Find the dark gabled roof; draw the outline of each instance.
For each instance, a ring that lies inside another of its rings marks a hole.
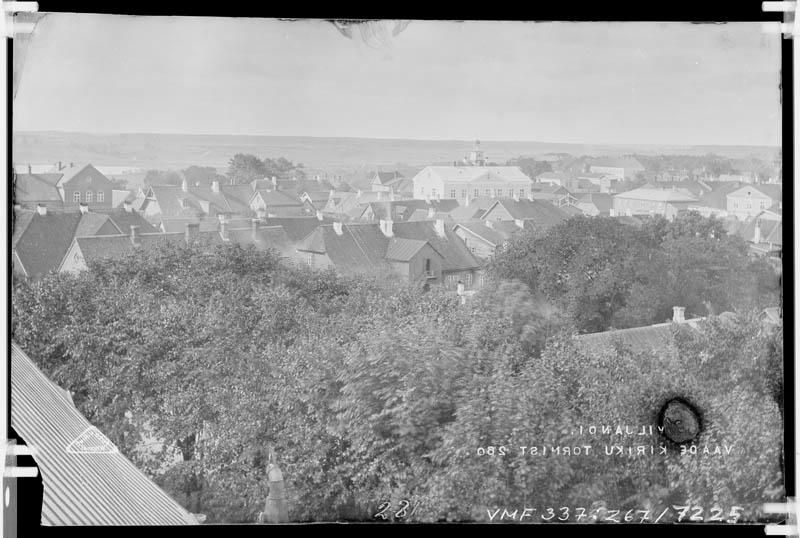
[[[445,225],[445,238],[438,236],[433,221],[393,223],[393,238],[391,239],[382,232],[379,223],[354,223],[342,224],[342,235],[337,234],[333,225],[323,225],[306,237],[297,247],[298,251],[326,254],[338,271],[350,272],[362,272],[385,268],[390,241],[398,240],[413,240],[413,242],[400,242],[398,248],[405,255],[415,247],[421,248],[424,243],[428,243],[434,250],[442,256],[442,271],[477,269],[481,265],[456,234]],[[393,251],[393,255],[400,255]]]
[[[249,203],[252,192],[248,185],[231,185],[221,184],[217,193],[210,185],[194,186],[188,186],[185,192],[182,186],[151,186],[150,191],[155,198],[164,217],[192,217],[217,214],[241,214],[249,211]],[[187,207],[180,206],[182,199]]]
[[[178,233],[186,231],[187,224],[199,224],[199,233],[218,231],[220,222],[218,217],[205,217],[183,218],[166,218],[161,221],[161,229],[146,230],[140,226],[140,232],[152,231],[156,232],[161,231],[165,233]],[[239,217],[241,218],[232,217],[227,220],[228,228],[243,228],[251,225],[252,218]]]
[[[368,177],[369,182],[375,182],[376,179],[380,184],[385,185],[404,179],[405,179],[403,175],[396,171],[392,172],[372,172]]]
[[[309,198],[313,205],[317,206],[318,205],[323,206],[327,203],[330,197],[330,191],[304,191],[303,193]]]
[[[95,235],[101,232],[104,227],[109,232],[118,230],[117,228],[111,221],[108,215],[88,212],[81,216],[73,236],[82,236]]]
[[[162,233],[139,234],[139,246],[134,245],[130,235],[121,234],[83,237],[77,237],[73,240],[77,243],[87,264],[92,261],[100,259],[121,258],[138,249],[156,248],[161,245],[169,243],[175,244],[185,241],[185,234],[181,233],[166,234]]]
[[[566,220],[570,217],[564,210],[546,201],[522,199],[516,200],[508,198],[504,198],[496,200],[496,204],[489,208],[484,216],[489,216],[495,206],[502,206],[515,219],[521,219],[530,220],[533,225],[540,229],[546,229],[556,225]]]
[[[269,190],[261,189],[256,192],[268,208],[285,206],[294,207],[299,207],[303,205],[303,203],[298,197],[287,191],[275,190]]]
[[[461,238],[454,233],[450,225],[444,224],[445,237],[441,237],[437,234],[434,221],[423,221],[394,223],[393,232],[395,237],[422,240],[428,241],[431,245],[443,258],[442,271],[468,270],[479,268],[481,264],[468,249]]]
[[[135,211],[128,212],[123,208],[119,208],[108,211],[104,211],[122,234],[130,234],[130,226],[134,225],[139,227],[139,233],[157,233],[159,230],[149,222],[139,213]]]
[[[96,428],[74,407],[67,392],[48,379],[16,344],[12,342],[11,365],[11,426],[35,452],[33,457],[41,475],[44,488],[41,511],[41,524],[47,526],[144,525],[198,525],[195,517],[182,507],[140,471]],[[80,439],[90,439],[96,442],[82,445]]]
[[[73,178],[81,172],[90,167],[96,171],[96,172],[104,177],[107,177],[101,173],[89,163],[82,163],[72,166],[68,166],[60,170],[60,172],[62,175],[57,184],[58,186],[62,186]]]
[[[256,249],[263,250],[273,250],[282,256],[291,256],[295,251],[294,245],[284,230],[281,226],[259,226],[254,232],[252,225],[248,228],[229,229],[227,233],[230,241],[243,246],[253,245]]]
[[[741,184],[732,182],[722,182],[714,185],[713,189],[711,191],[701,195],[699,200],[695,205],[724,210],[727,208],[727,195],[741,187]]]
[[[453,228],[461,228],[473,235],[480,238],[496,247],[500,245],[512,235],[503,229],[496,229],[495,225],[501,223],[492,223],[491,227],[487,226],[484,221],[478,220],[459,222]],[[511,224],[519,230],[516,224],[512,222]]]
[[[312,252],[324,254],[330,259],[337,271],[348,273],[362,273],[388,267],[385,257],[389,240],[381,231],[378,223],[355,223],[341,225],[342,235],[337,234],[333,225],[324,225],[319,227],[296,247],[298,251]]]
[[[14,216],[12,237],[11,248],[15,249],[18,242],[27,228],[36,213],[34,211],[20,210],[14,211]]]
[[[72,241],[82,217],[81,212],[60,212],[50,211],[45,215],[40,215],[34,211],[30,218],[27,226],[17,239],[15,247],[15,251],[28,277],[35,279],[52,270],[58,268]]]
[[[524,228],[520,228],[516,221],[485,221],[487,222],[491,222],[491,228],[500,233],[505,234],[509,237],[522,231],[523,230],[532,231],[537,229],[535,223],[530,219],[520,219]]]
[[[451,218],[455,221],[467,221],[477,219],[483,216],[486,210],[494,204],[498,200],[494,198],[484,197],[479,197],[472,199],[470,199],[468,205],[461,206],[453,209],[450,213]]]
[[[426,241],[422,240],[399,238],[393,238],[389,240],[385,257],[389,260],[394,261],[408,262],[424,247],[430,244]]]
[[[728,233],[734,233],[740,237],[748,241],[753,241],[755,237],[755,225],[757,220],[760,221],[760,243],[771,243],[774,245],[782,245],[782,221],[759,218],[761,214],[750,218],[739,226]]]
[[[590,193],[578,197],[578,203],[584,203],[593,204],[600,213],[608,214],[613,206],[613,200],[611,195],[607,193]]]
[[[774,184],[755,184],[751,186],[755,189],[759,191],[776,201],[782,201],[782,196],[783,192],[782,185]]]
[[[33,202],[38,201],[59,204],[63,203],[60,193],[56,185],[62,176],[60,173],[34,174],[21,174],[17,173],[15,176],[15,182],[14,201],[18,203]]]
[[[330,223],[330,220],[322,221],[314,217],[269,217],[262,220],[264,226],[281,226],[284,230],[286,234],[293,243],[297,243],[306,237],[321,225],[326,223]]]

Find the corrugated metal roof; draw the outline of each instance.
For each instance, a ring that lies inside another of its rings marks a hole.
[[[107,441],[70,402],[61,390],[43,374],[16,344],[12,344],[11,369],[11,424],[27,444],[36,450],[34,457],[43,481],[42,525],[50,526],[73,525],[193,525],[199,523],[192,515],[150,480],[112,445],[108,441],[100,453],[76,450],[75,440],[88,436]]]

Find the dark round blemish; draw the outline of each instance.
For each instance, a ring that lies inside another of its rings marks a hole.
[[[696,438],[700,432],[701,428],[701,422],[700,415],[696,409],[688,402],[681,398],[673,398],[666,402],[659,413],[658,421],[658,425],[663,428],[662,435],[674,443],[686,443]]]

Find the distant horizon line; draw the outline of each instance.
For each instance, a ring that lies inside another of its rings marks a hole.
[[[81,131],[48,129],[46,130],[13,130],[12,135],[43,133],[96,135],[121,135],[189,136],[206,137],[220,136],[228,137],[271,138],[296,138],[362,140],[421,142],[452,142],[473,144],[477,139],[450,139],[440,138],[436,139],[393,137],[336,136],[293,135],[257,134],[209,133],[122,131]],[[578,146],[623,146],[640,147],[665,146],[690,148],[695,147],[763,148],[774,149],[782,149],[782,145],[762,144],[692,143],[646,143],[608,142],[575,142],[531,140],[498,139],[480,138],[479,142],[499,143],[560,144]]]

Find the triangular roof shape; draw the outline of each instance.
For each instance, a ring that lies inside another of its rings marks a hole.
[[[61,389],[51,381],[16,344],[12,342],[11,361],[11,425],[35,452],[33,457],[42,476],[44,490],[41,517],[42,526],[151,525],[193,525],[198,523],[197,519],[161,489],[112,445],[72,404]]]

